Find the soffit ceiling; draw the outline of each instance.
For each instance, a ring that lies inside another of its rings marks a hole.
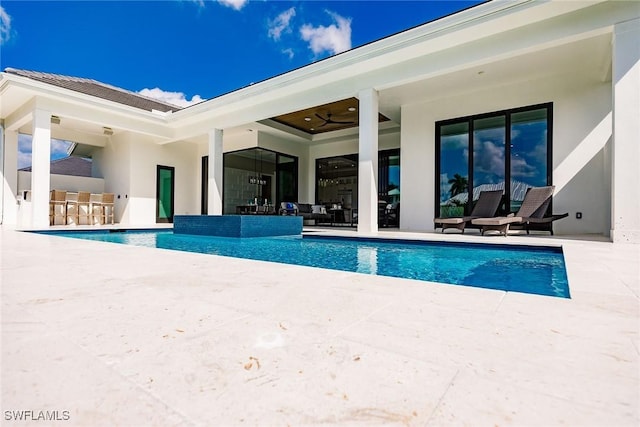
[[[436,76],[428,76],[413,82],[380,90],[379,109],[385,113],[380,115],[379,123],[391,121],[401,123],[401,106],[421,102],[427,102],[493,87],[499,87],[519,82],[525,83],[551,75],[569,75],[579,73],[575,78],[594,81],[610,80],[611,54],[611,34],[605,34],[496,61],[492,61]],[[329,132],[358,127],[358,98],[348,98],[338,101],[270,118],[274,121],[312,136],[322,134],[324,142]],[[331,123],[327,121],[331,113]]]
[[[611,34],[604,34],[500,60],[474,64],[470,67],[386,89],[380,91],[380,109],[384,111],[394,120],[399,120],[401,105],[432,101],[489,88],[495,88],[520,82],[526,84],[540,78],[555,75],[572,75],[574,80],[599,82],[611,80]]]
[[[359,100],[356,98],[349,98],[343,100],[285,114],[270,118],[277,122],[312,135],[350,128],[359,127]],[[390,119],[379,113],[379,122],[384,122]]]

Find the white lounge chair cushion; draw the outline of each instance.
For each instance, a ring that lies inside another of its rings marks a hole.
[[[501,217],[483,218],[479,218],[472,220],[472,224],[476,225],[491,226],[499,226],[513,223],[517,223],[522,222],[523,218],[514,216],[507,217]]]
[[[460,224],[464,222],[466,222],[464,218],[460,217],[452,217],[450,218],[436,218],[433,222],[440,224]]]

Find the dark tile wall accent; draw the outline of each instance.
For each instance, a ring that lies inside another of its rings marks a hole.
[[[302,233],[303,218],[299,216],[277,216],[255,215],[175,215],[174,220],[173,232],[179,234],[206,235],[224,237],[259,237],[293,235],[298,235]]]

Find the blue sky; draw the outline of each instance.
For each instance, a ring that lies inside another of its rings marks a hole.
[[[480,3],[476,1],[316,1],[212,0],[112,1],[56,1],[2,0],[0,7],[0,68],[11,67],[94,79],[132,91],[159,98],[181,106],[214,97],[365,44]]]

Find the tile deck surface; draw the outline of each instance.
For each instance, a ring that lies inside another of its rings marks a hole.
[[[157,249],[135,247],[19,232],[0,227],[2,425],[127,426],[349,425],[472,426],[570,425],[633,426],[640,425],[640,245],[613,244],[601,241],[534,236],[484,237],[474,234],[379,232],[380,236],[436,240],[563,245],[572,299],[540,296]],[[67,421],[16,421],[15,416],[30,410],[36,418],[42,410],[69,416]],[[323,231],[317,232],[352,235],[353,231]]]

